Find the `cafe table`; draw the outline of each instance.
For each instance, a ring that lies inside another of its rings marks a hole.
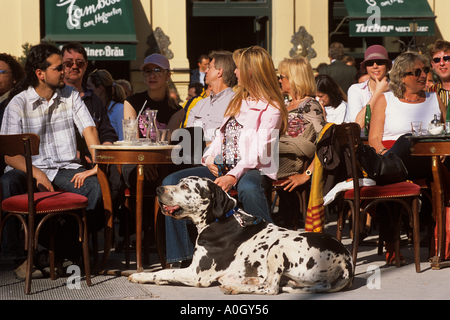
[[[432,269],[438,269],[450,266],[450,261],[444,261],[445,255],[445,243],[446,239],[445,218],[446,220],[445,207],[449,204],[445,204],[444,184],[440,162],[440,156],[450,156],[450,135],[439,135],[435,136],[425,135],[420,136],[407,136],[411,143],[411,154],[415,156],[426,156],[431,157],[431,167],[433,176],[432,191],[432,199],[433,213],[436,223],[438,243],[437,251],[432,259],[431,266]]]
[[[105,266],[109,255],[113,237],[113,212],[110,188],[107,176],[107,171],[108,165],[115,165],[132,164],[137,165],[136,205],[136,244],[137,266],[137,272],[143,272],[142,245],[142,227],[144,188],[144,182],[145,178],[144,169],[144,165],[157,164],[161,168],[160,172],[162,176],[159,177],[159,184],[164,177],[168,165],[173,163],[172,158],[172,153],[176,158],[177,154],[176,149],[180,149],[180,145],[168,145],[164,146],[160,145],[154,146],[134,145],[130,143],[117,142],[113,145],[91,145],[91,148],[95,150],[95,158],[94,162],[98,165],[98,177],[102,191],[106,222],[105,231],[105,246],[102,260],[96,268],[102,270]]]

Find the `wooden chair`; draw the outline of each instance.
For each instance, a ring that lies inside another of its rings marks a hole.
[[[420,233],[419,210],[419,197],[421,194],[420,186],[409,182],[403,182],[382,186],[368,186],[360,187],[358,177],[358,168],[356,158],[356,147],[360,141],[360,126],[355,123],[347,123],[349,124],[336,125],[336,132],[341,148],[341,152],[348,149],[350,158],[353,183],[353,189],[343,193],[344,204],[348,205],[352,211],[353,223],[353,233],[352,254],[355,265],[356,263],[360,230],[361,226],[360,219],[365,216],[369,209],[381,203],[396,203],[401,205],[405,209],[409,216],[413,229],[414,248],[416,272],[420,273]],[[400,267],[400,236],[401,214],[395,217],[395,243],[396,267]],[[344,222],[344,210],[341,210],[338,217],[337,234],[337,238],[341,241]],[[361,201],[368,202],[360,213]],[[382,244],[382,238],[378,241]]]
[[[7,215],[2,221],[0,218],[0,241],[2,232],[5,222],[12,217],[17,217],[21,222],[25,231],[25,250],[27,250],[27,262],[25,286],[25,294],[30,294],[31,290],[31,286],[33,263],[33,254],[38,242],[39,233],[43,224],[49,220],[52,229],[53,217],[61,215],[68,215],[72,216],[77,220],[79,228],[79,240],[83,245],[83,255],[86,280],[87,285],[91,286],[89,257],[88,236],[86,214],[86,208],[88,204],[88,199],[84,196],[68,192],[34,192],[35,184],[33,177],[31,155],[39,155],[39,145],[40,139],[38,135],[34,134],[21,134],[17,135],[0,135],[0,155],[14,156],[21,155],[25,157],[27,178],[27,194],[19,195],[11,197],[0,202],[1,208]],[[50,275],[52,280],[56,279],[55,270],[55,256],[54,252],[55,244],[55,235],[50,232],[50,246],[49,250],[50,268]],[[43,216],[36,228],[35,224],[35,220],[36,216]],[[81,217],[75,212],[79,211],[82,213]]]

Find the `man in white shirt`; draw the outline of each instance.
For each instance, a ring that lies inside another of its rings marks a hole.
[[[38,134],[41,138],[39,150],[39,155],[33,157],[33,175],[36,181],[36,188],[42,191],[53,191],[57,188],[87,196],[89,203],[87,209],[89,215],[101,206],[102,197],[100,185],[96,176],[97,167],[87,170],[82,167],[77,156],[75,126],[81,132],[88,146],[100,144],[95,124],[86,106],[81,99],[79,93],[72,87],[66,87],[64,81],[64,66],[61,53],[56,47],[48,44],[41,44],[31,48],[26,64],[27,77],[14,87],[12,93],[13,97],[6,108],[0,134],[5,135],[13,134],[32,133]],[[25,159],[21,156],[11,157],[5,156],[5,161],[8,166],[1,178],[2,194],[2,199],[27,192]],[[19,239],[18,225],[10,222],[16,219],[10,219],[5,226],[2,247],[3,258],[19,260],[24,260],[26,256]],[[21,278],[24,270],[20,266],[16,270],[16,277]],[[93,157],[94,150],[90,150]]]
[[[215,51],[210,54],[211,61],[206,71],[205,83],[211,87],[211,95],[197,103],[190,111],[186,127],[202,127],[207,145],[216,137],[216,131],[220,126],[224,118],[224,114],[227,108],[229,103],[235,94],[232,89],[237,83],[237,79],[234,73],[236,67],[231,52],[225,51]]]

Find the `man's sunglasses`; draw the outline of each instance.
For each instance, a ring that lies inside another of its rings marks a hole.
[[[431,71],[430,67],[425,67],[422,69],[418,68],[411,72],[408,72],[404,73],[405,76],[410,75],[417,77],[418,77],[422,74],[422,70],[425,74],[427,74]]]
[[[433,62],[436,63],[436,64],[441,62],[441,58],[442,60],[443,58],[444,62],[449,62],[450,60],[450,55],[447,55],[443,57],[437,57],[432,59]]]
[[[86,62],[81,60],[76,60],[78,61],[68,61],[64,63],[67,68],[72,68],[73,65],[76,64],[76,67],[79,68],[83,68],[86,64]]]
[[[383,65],[387,65],[387,61],[385,60],[383,60],[379,59],[381,60],[375,59],[377,60],[369,60],[365,62],[365,66],[368,67],[374,67],[372,66],[376,63],[379,66]]]

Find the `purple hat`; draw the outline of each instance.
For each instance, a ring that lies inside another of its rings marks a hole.
[[[391,69],[392,65],[392,61],[389,59],[388,54],[386,50],[383,46],[379,45],[374,45],[370,47],[365,51],[365,55],[364,60],[361,64],[360,67],[363,72],[365,69],[365,63],[370,60],[386,60],[388,69]]]
[[[156,53],[146,57],[144,61],[144,64],[141,65],[140,70],[143,70],[147,64],[154,64],[164,69],[169,70],[170,70],[170,64],[168,59],[164,56]]]

